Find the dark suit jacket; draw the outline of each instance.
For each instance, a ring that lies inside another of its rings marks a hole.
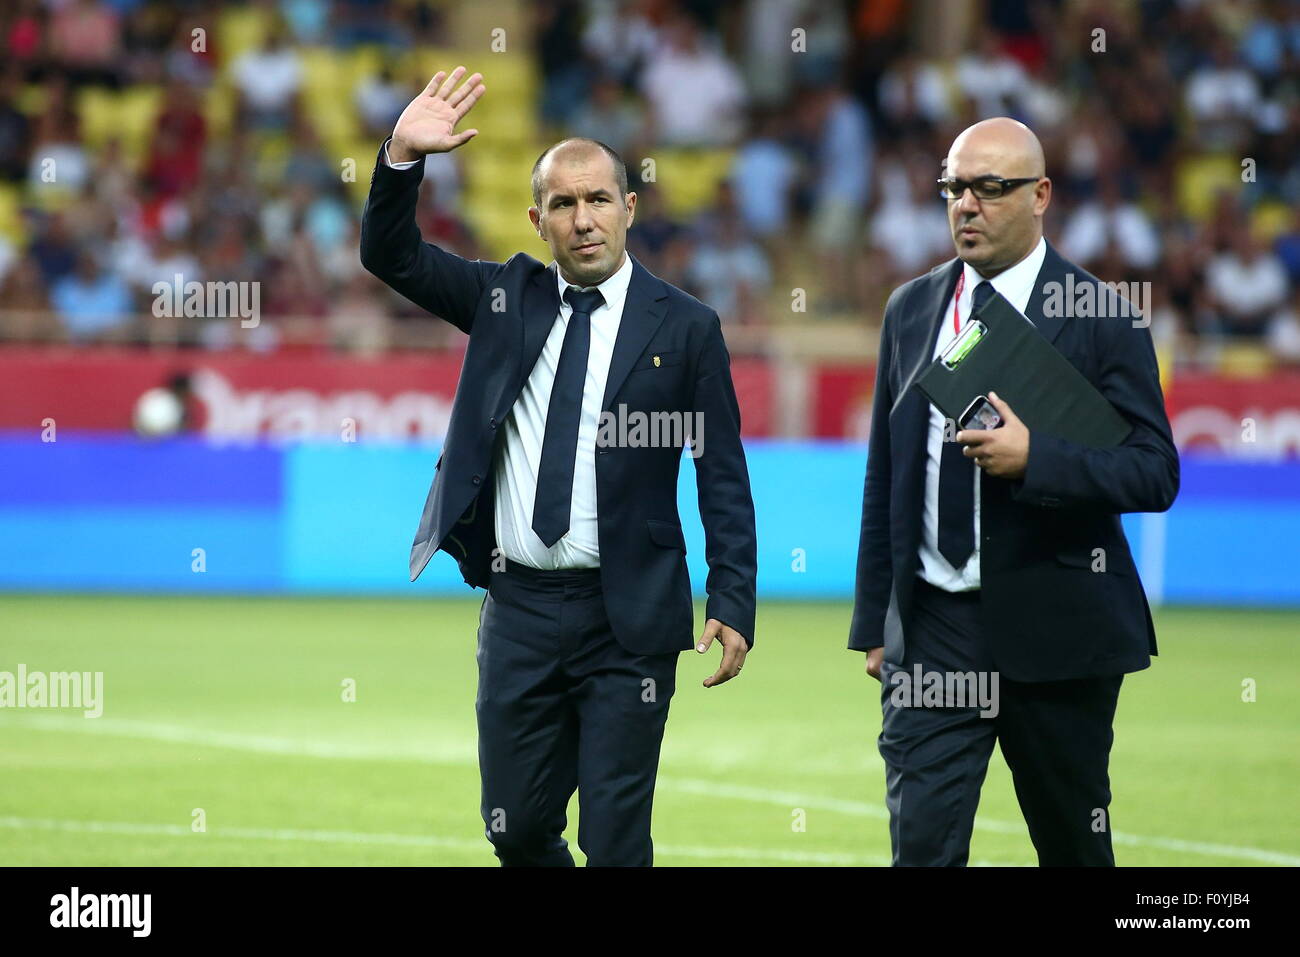
[[[383,165],[381,152],[361,224],[362,265],[408,299],[467,333],[469,340],[445,441],[410,554],[410,574],[414,581],[437,549],[453,554],[468,585],[487,587],[495,548],[493,469],[495,444],[554,323],[560,307],[555,270],[520,252],[504,263],[467,260],[423,242],[413,218],[423,165],[400,171]],[[716,311],[656,277],[635,261],[611,362],[603,406],[607,411],[700,413],[703,449],[696,461],[699,505],[706,536],[708,618],[717,618],[754,642],[756,551],[755,519],[728,356]],[[693,607],[676,496],[682,447],[597,447],[596,469],[601,582],[608,616],[616,638],[636,654],[668,653],[693,646]]]
[[[985,632],[1000,672],[1010,680],[1043,681],[1125,673],[1148,667],[1157,647],[1149,609],[1120,521],[1119,513],[1168,510],[1179,488],[1179,462],[1166,415],[1151,338],[1146,328],[1135,328],[1131,318],[1044,317],[1045,287],[1073,272],[1075,284],[1095,283],[1111,311],[1099,314],[1122,317],[1115,294],[1087,272],[1066,261],[1050,245],[1025,313],[1038,329],[1132,423],[1133,432],[1119,448],[1090,449],[1052,435],[1031,431],[1028,463],[1024,478],[1012,481],[981,474],[981,603]],[[865,484],[854,609],[849,648],[863,651],[883,645],[886,660],[902,666],[920,559],[929,403],[912,380],[929,362],[963,263],[955,259],[896,289],[887,303],[881,335]],[[1093,549],[1104,549],[1105,571],[1092,572]]]

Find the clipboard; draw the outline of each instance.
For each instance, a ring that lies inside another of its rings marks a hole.
[[[1123,443],[1133,428],[1098,390],[1030,322],[996,290],[980,310],[971,317],[950,345],[917,377],[916,384],[932,404],[955,423],[975,397],[994,391],[1011,406],[1031,432],[1040,431],[1089,447],[1112,447]]]

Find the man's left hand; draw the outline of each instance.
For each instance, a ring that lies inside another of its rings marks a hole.
[[[1024,475],[1027,466],[1030,432],[1006,402],[1000,399],[993,391],[987,397],[1003,419],[1003,424],[993,430],[965,429],[957,433],[955,439],[964,446],[963,455],[974,459],[976,464],[991,476],[1006,479],[1021,479]]]
[[[740,633],[716,619],[708,619],[696,648],[697,652],[704,655],[716,637],[724,647],[722,660],[717,671],[703,682],[704,687],[712,687],[726,682],[740,673],[748,650],[747,642]]]

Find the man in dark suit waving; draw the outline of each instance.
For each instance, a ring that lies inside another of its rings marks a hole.
[[[886,767],[891,840],[895,864],[965,864],[980,789],[995,740],[1003,750],[1040,864],[1111,865],[1108,760],[1122,675],[1147,668],[1157,648],[1149,608],[1118,517],[1124,512],[1167,510],[1178,492],[1179,472],[1149,333],[1130,305],[1091,275],[1061,258],[1042,237],[1042,218],[1052,195],[1040,144],[1025,125],[1000,117],[973,125],[953,142],[941,181],[958,258],[896,289],[887,303],[881,335],[866,476],[850,649],[865,651],[867,672],[882,682],[882,730],[877,743]],[[1102,393],[1133,427],[1118,448],[1091,448],[1026,428],[1006,400],[989,396],[1005,423],[994,430],[956,430],[914,385],[915,378],[956,336],[963,323],[993,290],[1005,297]],[[983,693],[971,702],[972,679]]]
[[[591,865],[651,865],[651,810],[657,765],[679,651],[692,646],[693,609],[677,503],[678,472],[684,446],[695,459],[709,573],[706,620],[697,651],[722,643],[723,662],[703,684],[713,688],[738,674],[754,638],[756,553],[754,514],[728,355],[715,311],[650,274],[624,250],[636,203],[618,154],[591,139],[566,139],[544,152],[533,169],[531,221],[556,260],[550,267],[520,252],[504,263],[465,260],[422,241],[413,217],[425,154],[455,150],[478,133],[454,129],[486,88],[460,66],[449,75],[439,72],[403,113],[377,161],[362,224],[361,256],[364,266],[406,297],[467,333],[469,341],[444,446],[410,555],[412,581],[439,549],[453,554],[468,585],[488,589],[479,622],[477,706],[483,819],[495,852],[504,865],[572,865],[564,837],[568,800],[577,789],[581,806],[578,841]]]

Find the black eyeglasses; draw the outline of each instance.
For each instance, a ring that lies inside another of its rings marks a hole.
[[[984,200],[998,199],[1011,190],[1028,183],[1036,182],[1043,177],[1030,177],[1009,179],[995,176],[983,176],[969,181],[952,178],[941,178],[937,182],[940,187],[940,196],[947,200],[959,200],[969,187],[977,199]]]

